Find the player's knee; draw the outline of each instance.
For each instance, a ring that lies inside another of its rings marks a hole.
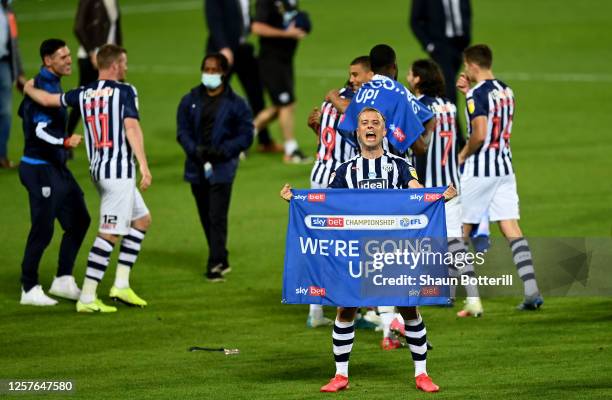
[[[133,221],[132,226],[136,229],[143,231],[144,231],[148,230],[152,222],[152,218],[150,213],[146,215]]]
[[[99,237],[107,241],[112,243],[113,245],[117,243],[119,239],[119,235],[111,234],[100,232],[98,232],[98,237]]]

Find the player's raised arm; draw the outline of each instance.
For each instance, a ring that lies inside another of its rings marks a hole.
[[[24,86],[24,93],[34,100],[37,103],[45,107],[61,107],[61,94],[53,94],[40,89],[34,88],[34,79],[28,80]]]
[[[138,120],[134,118],[125,118],[124,122],[126,135],[128,142],[133,150],[139,165],[141,176],[140,188],[144,191],[151,185],[152,177],[148,165],[144,148],[144,141],[142,131]]]

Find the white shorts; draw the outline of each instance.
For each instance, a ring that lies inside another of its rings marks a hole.
[[[311,181],[311,189],[325,189],[329,186],[327,184],[315,182],[316,181]]]
[[[99,232],[104,233],[118,235],[128,235],[132,221],[143,217],[150,213],[140,193],[136,187],[135,179],[111,179],[94,182],[101,198],[100,207],[100,217]]]
[[[461,196],[456,196],[456,197],[445,203],[445,209],[447,232],[447,238],[463,238],[462,227],[462,221],[461,217],[462,213],[461,204]]]
[[[511,175],[496,177],[483,177],[461,176],[462,218],[463,223],[476,224],[480,223],[484,215],[488,213],[490,221],[517,220],[520,218],[519,211],[519,201],[517,190],[515,175]]]

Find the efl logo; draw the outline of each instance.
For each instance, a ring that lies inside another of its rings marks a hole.
[[[309,295],[311,296],[324,297],[326,294],[326,290],[327,289],[314,286],[310,286],[309,289]]]
[[[400,142],[402,142],[406,139],[406,135],[404,133],[401,129],[402,128],[397,127],[393,132],[393,135],[396,140]]]
[[[324,202],[326,198],[326,194],[324,193],[309,193],[308,196],[307,201],[310,202]]]
[[[437,193],[425,193],[424,197],[424,201],[427,202],[432,202],[436,201],[442,197],[443,197],[443,194]]]

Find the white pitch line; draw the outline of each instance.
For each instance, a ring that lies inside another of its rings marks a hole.
[[[203,1],[180,1],[176,2],[158,3],[120,6],[121,15],[140,14],[155,13],[171,11],[180,11],[203,10]],[[57,20],[74,19],[76,12],[76,5],[74,9],[53,11],[44,11],[29,13],[21,13],[17,15],[18,22],[48,21]],[[41,2],[39,7],[42,9],[47,5],[51,5],[51,1]]]

